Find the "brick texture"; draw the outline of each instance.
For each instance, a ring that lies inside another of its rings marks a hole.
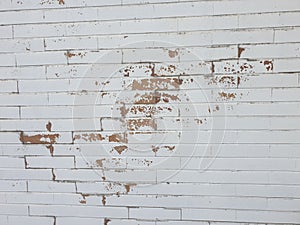
[[[209,0],[176,0],[0,0],[0,225],[171,225],[196,225],[300,224],[300,4],[299,0]]]

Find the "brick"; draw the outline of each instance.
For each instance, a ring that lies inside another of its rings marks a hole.
[[[238,27],[241,28],[247,28],[251,27],[255,28],[274,27],[284,27],[295,26],[299,26],[299,22],[294,19],[298,17],[298,12],[292,12],[272,13],[274,12],[266,14],[267,13],[257,14],[249,14],[239,15],[239,23]]]
[[[25,205],[9,204],[1,204],[0,207],[0,215],[20,215],[20,216],[24,215],[24,216],[28,215],[28,207]]]
[[[25,157],[27,163],[26,168],[74,168],[74,158],[72,157]]]
[[[58,225],[77,225],[85,223],[87,223],[91,225],[95,225],[103,223],[106,220],[104,219],[98,219],[92,218],[94,219],[88,218],[81,218],[78,217],[74,218],[57,218],[57,220],[56,221]],[[114,219],[109,219],[109,224],[114,225],[120,224],[127,225],[139,225],[137,224],[144,225],[154,225],[155,222],[150,222],[138,220],[118,219],[112,218]]]
[[[4,179],[11,180],[35,180],[52,180],[53,177],[50,169],[38,169],[40,170],[30,169],[23,170],[21,169],[1,169],[0,173],[2,178]]]
[[[201,220],[205,220],[224,221],[235,221],[235,210],[217,209],[210,210],[206,209],[187,209],[187,208],[182,210],[182,219],[187,220],[192,220],[196,218],[200,218]]]
[[[46,50],[69,50],[78,49],[78,46],[83,49],[97,49],[97,38],[93,37],[82,37],[74,38],[70,37],[66,38],[63,37],[59,38],[50,38],[45,40],[46,48]]]
[[[299,9],[299,5],[297,1],[296,0],[292,0],[289,5],[283,4],[280,0],[276,0],[274,1],[266,1],[262,3],[257,7],[258,6],[254,3],[258,3],[257,1],[247,2],[247,4],[243,4],[245,3],[240,1],[224,2],[216,2],[214,5],[214,14],[216,15],[221,14],[233,14],[237,13],[241,14],[246,13],[273,12],[277,12],[292,11],[296,9]]]
[[[300,29],[297,27],[293,27],[291,28],[279,29],[275,29],[274,40],[275,43],[294,42],[298,42],[299,41],[297,37],[299,35]]]
[[[145,171],[141,170],[125,170],[124,172],[118,173],[114,173],[114,171],[106,171],[106,175],[107,181],[111,181],[114,182],[114,181],[127,183],[142,182],[149,182],[153,183],[156,179],[156,175],[155,171],[148,171],[147,173],[147,177],[144,176]],[[55,171],[56,177],[59,182],[59,180],[92,181],[97,181],[102,178],[101,172],[96,172],[93,170],[86,170],[82,169],[74,170],[70,170],[56,169]]]
[[[1,184],[0,187],[1,192],[16,192],[27,191],[26,182],[27,181],[16,181],[10,180],[1,180],[0,183]]]
[[[21,142],[19,140],[19,132],[1,132],[0,135],[0,143],[3,144],[5,143],[10,144],[17,143]]]
[[[22,92],[49,92],[68,91],[70,88],[70,81],[68,80],[33,80],[35,81],[29,80],[20,80],[19,83],[19,91]],[[32,88],[35,87],[34,89]]]
[[[44,50],[44,46],[43,39],[4,39],[6,40],[2,40],[0,45],[1,49],[1,52],[5,52],[9,53],[14,52],[19,52],[38,51],[42,51]]]
[[[0,26],[0,36],[1,40],[3,38],[11,38],[13,37],[12,26]]]
[[[15,66],[16,62],[15,56],[12,54],[0,54],[0,62],[1,60],[0,66]]]
[[[85,21],[96,20],[97,18],[97,9],[92,7],[90,7],[88,8],[67,9],[51,10],[45,11],[45,15],[44,15],[46,23],[47,22],[58,22],[81,21]]]
[[[132,17],[130,13],[124,13],[124,11],[127,12],[129,8],[137,11],[136,17],[143,18],[167,17],[193,16],[204,15],[213,15],[213,4],[209,2],[197,2],[192,4],[188,3],[180,3],[166,4],[162,4],[158,6],[154,5],[153,6],[147,5],[138,5],[133,7],[131,6],[124,6],[114,7],[110,14],[105,8],[100,8],[98,11],[98,17],[100,20],[117,19],[128,19]],[[168,7],[172,7],[173,8],[172,12],[169,12],[166,14]]]
[[[71,132],[50,133],[42,132],[21,132],[19,139],[19,142],[21,142],[25,144],[46,144],[65,143],[72,143],[72,136]]]
[[[10,94],[4,94],[0,95],[0,101],[3,106],[25,106],[32,105],[30,106],[39,105],[47,105],[48,101],[47,94],[39,94],[35,93],[31,94],[25,94],[14,93]]]
[[[18,86],[17,81],[13,80],[3,80],[5,81],[0,81],[0,84],[2,87],[0,91],[2,94],[2,92],[6,93],[17,92],[18,90]]]
[[[70,206],[72,205],[77,206],[81,205],[81,199],[83,199],[82,195],[80,194],[55,193],[20,193],[8,194],[2,193],[2,198],[8,203],[19,204],[23,204],[28,203],[33,205],[40,204],[54,205],[58,204],[59,205],[66,204]]]
[[[202,165],[197,171],[201,171],[205,170],[205,173],[199,173],[199,176],[192,178],[191,174],[192,174],[196,171],[189,171],[181,170],[180,172],[173,170],[174,171],[161,170],[157,178],[159,182],[165,181],[172,182],[184,182],[211,183],[223,183],[232,184],[236,183],[243,184],[247,183],[250,184],[254,184],[281,183],[277,180],[278,181],[273,180],[269,182],[268,181],[269,172],[261,171],[233,171],[235,172],[229,171],[207,171]]]
[[[299,192],[298,194],[297,186],[289,185],[251,185],[245,184],[247,185],[236,185],[236,190],[237,195],[242,196],[256,196],[254,195],[260,196],[264,196],[272,198],[273,197],[289,197],[298,196]]]
[[[18,66],[23,65],[23,66],[26,65],[28,66],[33,65],[42,65],[61,64],[65,64],[67,63],[67,59],[64,54],[63,52],[46,52],[42,53],[21,53],[16,55],[16,59],[17,63]]]
[[[3,225],[1,224],[11,225],[20,223],[33,224],[37,223],[37,224],[41,223],[42,224],[48,225],[52,225],[54,221],[54,218],[48,217],[37,217],[19,216],[0,216],[1,220],[0,224]]]
[[[208,30],[215,29],[213,30],[222,29],[231,29],[237,27],[238,27],[238,16],[234,15],[232,15],[227,16],[206,16],[197,18],[193,17],[188,17],[178,18],[178,29],[184,31],[191,31]]]
[[[108,217],[123,218],[127,216],[127,210],[126,208],[116,207],[104,207],[82,206],[75,206],[43,205],[33,205],[29,207],[30,213],[30,215],[43,216],[43,215],[62,216],[73,216],[75,212],[75,214],[81,217],[88,217],[101,218]]]
[[[240,48],[244,48],[245,49],[241,54],[241,58],[255,59],[258,58],[289,58],[298,57],[300,54],[299,45],[297,44],[277,44],[275,45],[272,44],[268,45],[247,45],[245,46],[241,45]]]
[[[25,163],[24,158],[7,157],[0,156],[1,169],[2,168],[25,168]]]
[[[101,130],[100,123],[100,121],[95,118],[96,119],[52,119],[50,123],[51,123],[52,126],[51,131],[53,132],[68,131],[72,130],[77,131],[82,131]],[[50,121],[46,119],[34,120],[35,119],[28,120],[24,119],[26,120],[2,120],[1,122],[1,126],[0,130],[3,131],[14,131],[18,130],[27,131],[39,131],[43,132],[46,130],[46,126],[49,122]],[[16,117],[18,118],[18,114]]]
[[[122,54],[120,50],[116,50],[110,51],[103,50],[101,51],[71,51],[64,54],[67,56],[69,64],[76,64],[91,63],[95,64],[114,63],[121,63],[122,59]]]
[[[291,88],[287,89],[281,88],[276,88],[272,89],[272,100],[275,101],[298,101],[299,99],[300,93],[300,89],[298,88]]]
[[[297,212],[276,212],[276,213],[272,211],[237,211],[236,215],[238,215],[236,217],[238,221],[245,221],[252,222],[255,220],[252,218],[256,218],[255,221],[258,222],[268,223],[268,222],[272,221],[272,220],[268,218],[272,218],[279,222],[284,223],[296,223],[299,221]]]
[[[291,60],[283,59],[275,59],[274,62],[274,71],[277,72],[298,72],[300,70],[299,67],[299,59],[297,58],[293,59],[289,59]]]
[[[21,142],[17,144],[4,144],[0,146],[1,154],[4,156],[15,156],[22,157],[25,155],[33,155],[37,156],[40,155],[49,156],[50,154],[50,152],[45,145],[37,145],[39,144],[33,145],[22,145]]]
[[[43,20],[43,12],[41,11],[14,11],[9,11],[7,12],[1,12],[1,20],[3,24],[21,24],[25,23],[42,22]]]
[[[0,72],[1,79],[29,79],[44,78],[45,76],[45,70],[43,66],[36,66],[34,67],[0,67]]]
[[[3,119],[8,119],[19,118],[19,108],[17,107],[0,107],[0,118]]]
[[[131,218],[135,218],[139,219],[143,218],[148,219],[153,219],[153,214],[155,220],[177,219],[178,221],[180,218],[180,210],[173,209],[157,208],[132,208],[130,209],[129,210],[129,217]]]
[[[28,191],[31,192],[37,192],[56,193],[74,193],[76,192],[76,188],[75,183],[60,182],[52,181],[42,181],[38,180],[38,181],[31,180],[29,181],[28,182]]]
[[[17,38],[21,38],[40,37],[47,37],[64,36],[66,35],[66,31],[65,24],[34,24],[30,25],[15,25],[14,28],[14,37]]]

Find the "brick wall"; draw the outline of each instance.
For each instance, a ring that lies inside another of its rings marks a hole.
[[[214,1],[161,0],[1,0],[0,5],[0,144],[0,225],[7,225],[161,225],[287,224],[300,224],[300,102],[299,72],[300,68],[300,0],[224,0]]]

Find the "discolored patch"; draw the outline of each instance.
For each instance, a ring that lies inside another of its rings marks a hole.
[[[95,161],[97,166],[102,167],[103,167],[103,161],[107,160],[104,158],[100,159],[99,159]]]
[[[131,85],[128,87],[132,90],[152,90],[150,91],[157,90],[163,90],[174,89],[178,89],[181,84],[182,84],[182,80],[177,78],[152,78],[148,79],[139,79],[141,80],[135,79],[133,80]]]
[[[105,218],[104,221],[104,225],[108,225],[108,223],[112,220]]]
[[[178,56],[179,52],[177,49],[175,50],[170,50],[169,49],[168,54],[170,58],[176,58],[174,57]]]
[[[227,100],[232,99],[236,98],[236,93],[230,93],[220,92],[218,93],[220,97],[224,99],[229,99]]]
[[[120,145],[122,146],[115,146],[112,148],[120,154],[122,154],[122,152],[128,149],[128,147],[124,145]]]
[[[102,203],[104,207],[106,204],[106,196],[104,194],[102,197]]]
[[[154,119],[128,119],[127,122],[127,129],[132,131],[136,131],[141,129],[142,128],[146,127],[151,128],[154,130],[158,129],[157,128],[157,125]]]
[[[129,184],[124,184],[125,190],[126,190],[126,194],[127,194],[131,191],[133,186],[137,186],[136,185],[135,183],[127,183]]]
[[[22,131],[19,138],[19,139],[22,143],[27,144],[52,144],[56,143],[57,138],[61,135],[57,134],[45,134],[29,135],[25,135]]]
[[[118,134],[113,134],[109,136],[109,142],[115,142],[128,143],[127,136],[124,134],[116,133]]]
[[[49,120],[48,123],[46,125],[46,129],[50,132],[51,132],[52,126],[52,124]]]
[[[268,60],[264,60],[266,61],[263,61],[263,63],[265,66],[267,71],[273,71],[273,62]]]
[[[245,51],[245,48],[238,47],[238,58],[240,58],[243,51]]]
[[[136,99],[138,100],[134,100],[134,103],[137,104],[158,104],[156,103],[160,102],[161,98],[161,94],[159,93],[154,92],[152,93],[147,93],[140,95],[141,94],[137,94],[133,97]]]
[[[78,134],[74,136],[73,140],[78,140],[80,139],[86,141],[86,142],[101,141],[105,139],[101,134],[95,133],[87,133],[83,134]]]
[[[54,152],[54,148],[52,144],[45,147],[48,149],[49,149],[51,156],[53,156]]]

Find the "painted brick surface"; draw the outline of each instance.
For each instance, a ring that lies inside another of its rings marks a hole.
[[[300,0],[214,0],[208,1],[170,0],[0,0],[0,225],[83,225],[163,225],[300,224]]]

